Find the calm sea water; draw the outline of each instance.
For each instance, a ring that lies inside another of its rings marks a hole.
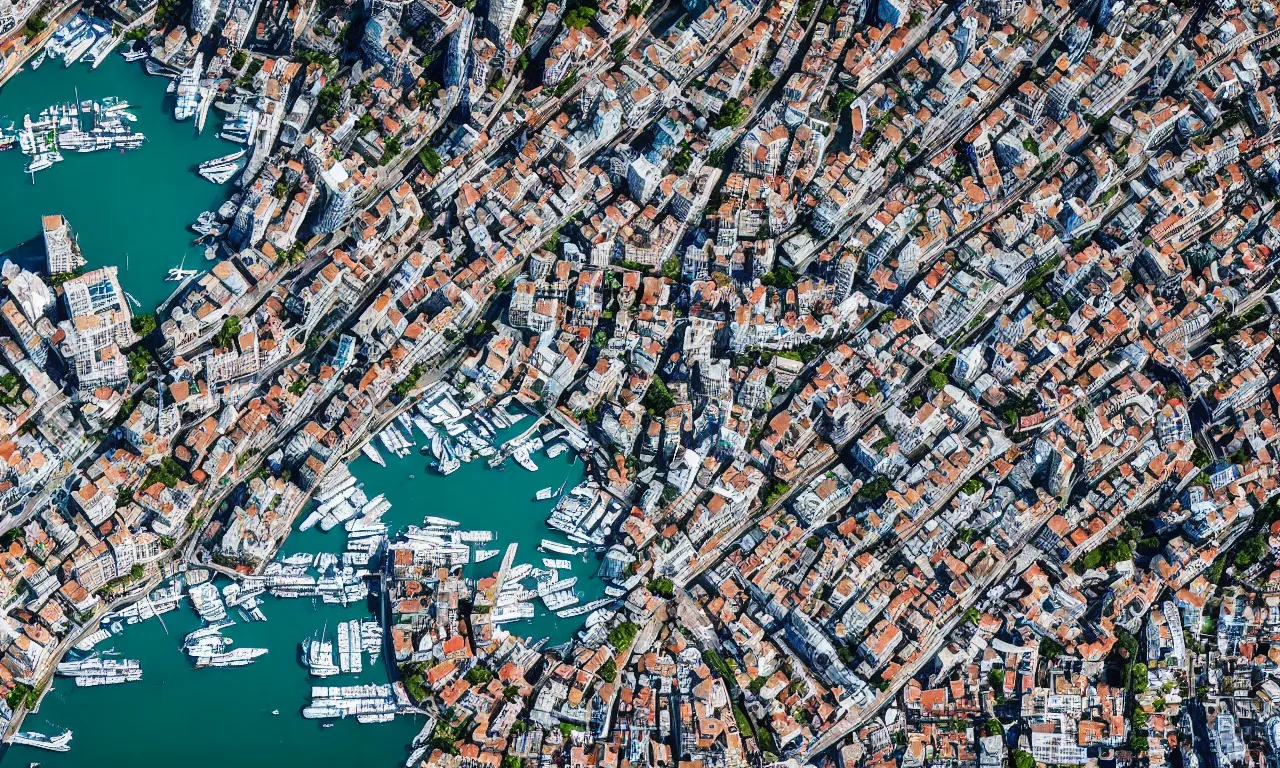
[[[61,61],[50,59],[38,70],[19,73],[0,89],[0,125],[22,124],[23,116],[62,102],[110,97],[125,99],[138,119],[132,126],[148,138],[142,147],[133,151],[63,152],[64,160],[32,177],[23,172],[28,159],[15,146],[0,154],[0,252],[42,259],[41,216],[60,212],[69,220],[90,267],[117,264],[123,287],[143,305],[137,312],[150,311],[170,294],[175,284],[164,282],[163,277],[186,256],[186,268],[204,269],[203,249],[190,245],[196,236],[188,228],[202,210],[215,210],[232,190],[230,185],[215,186],[193,172],[196,164],[237,150],[240,146],[217,138],[218,112],[213,109],[201,135],[196,135],[193,121],[178,123],[172,119],[173,96],[165,93],[168,80],[146,75],[140,63],[127,63],[115,52],[95,71],[80,63],[64,69]]]
[[[58,680],[38,713],[27,718],[24,728],[52,734],[70,728],[74,734],[70,753],[54,753],[18,746],[10,748],[4,766],[24,766],[36,760],[45,766],[152,766],[180,764],[187,768],[311,768],[342,765],[393,766],[402,764],[421,721],[403,716],[388,724],[365,725],[343,720],[330,730],[300,717],[312,684],[341,685],[387,681],[385,657],[372,666],[366,656],[364,674],[334,676],[322,682],[312,679],[298,661],[299,641],[328,624],[331,635],[336,621],[373,616],[369,606],[314,605],[310,600],[268,598],[263,607],[266,623],[239,624],[225,631],[237,647],[266,647],[270,651],[249,667],[195,670],[179,648],[181,637],[201,624],[188,604],[162,617],[132,626],[98,646],[142,662],[142,683],[77,689],[70,680]],[[539,540],[553,535],[543,521],[553,502],[534,501],[537,489],[582,480],[582,462],[570,463],[567,454],[552,461],[539,453],[540,472],[531,473],[510,462],[504,471],[489,470],[483,462],[473,461],[446,478],[424,468],[428,460],[415,454],[402,460],[388,457],[385,469],[361,457],[351,467],[370,497],[383,492],[394,506],[383,518],[393,529],[420,523],[427,514],[453,518],[469,529],[491,529],[499,533],[494,547],[520,544],[518,561],[540,565]],[[505,625],[511,632],[556,643],[568,640],[581,625],[582,617],[561,620],[539,607],[535,620]],[[326,533],[316,528],[289,536],[282,553],[341,551],[346,538],[340,527]],[[603,584],[595,577],[596,559],[571,558],[584,602],[602,596]],[[467,576],[490,575],[501,561],[497,558],[468,568]]]

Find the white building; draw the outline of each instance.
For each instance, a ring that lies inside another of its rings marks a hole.
[[[52,275],[73,272],[86,263],[78,253],[73,243],[68,224],[62,216],[57,214],[42,217],[42,222],[48,272]]]

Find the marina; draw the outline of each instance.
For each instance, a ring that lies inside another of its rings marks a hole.
[[[25,264],[44,259],[40,225],[42,215],[58,211],[71,223],[90,268],[117,264],[122,287],[139,302],[135,312],[152,312],[176,287],[164,277],[186,254],[188,263],[203,261],[203,247],[194,245],[187,226],[203,209],[217,210],[223,203],[228,190],[213,186],[190,169],[208,159],[227,155],[238,147],[218,139],[213,130],[196,137],[190,125],[172,121],[172,98],[164,95],[166,80],[146,75],[140,63],[129,63],[120,55],[110,54],[95,70],[83,65],[65,69],[51,52],[42,66],[10,79],[0,91],[0,125],[21,128],[24,114],[35,117],[54,103],[90,100],[102,103],[113,97],[138,119],[125,125],[144,126],[146,139],[141,148],[125,152],[60,150],[65,160],[37,173],[34,186],[25,167],[33,158],[20,153],[16,138],[11,151],[0,151],[0,185],[6,204],[0,211],[0,253]],[[109,186],[85,183],[86,179],[109,180]],[[153,194],[160,187],[166,194]]]
[[[117,149],[122,152],[140,148],[145,140],[144,134],[134,131],[130,124],[138,118],[127,110],[129,104],[114,97],[105,97],[102,102],[90,100],[80,101],[77,95],[76,101],[55,104],[39,111],[34,118],[29,113],[23,116],[20,128],[0,129],[0,147],[13,145],[16,141],[23,155],[31,157],[24,170],[34,179],[34,174],[52,167],[54,163],[63,161],[66,153],[88,153]]]
[[[579,630],[590,613],[615,602],[595,575],[599,562],[585,546],[557,543],[547,525],[548,506],[533,500],[548,475],[571,489],[583,480],[583,465],[566,456],[550,461],[540,473],[503,472],[499,483],[485,461],[469,461],[448,477],[421,471],[424,458],[415,451],[402,458],[386,457],[382,467],[363,454],[325,482],[313,505],[262,577],[233,585],[220,578],[160,599],[169,607],[163,621],[144,620],[99,637],[96,648],[109,647],[147,667],[142,682],[93,688],[56,686],[27,727],[57,733],[64,724],[76,730],[77,750],[65,757],[45,752],[38,758],[46,765],[78,765],[75,754],[110,755],[116,734],[130,717],[143,717],[174,735],[141,741],[138,760],[159,764],[183,747],[177,739],[185,721],[167,707],[149,681],[163,681],[166,696],[199,696],[219,706],[226,726],[242,733],[260,733],[261,747],[237,738],[216,754],[189,753],[188,766],[210,768],[232,762],[249,766],[328,764],[339,759],[379,765],[403,764],[408,743],[424,723],[421,714],[397,714],[382,652],[383,637],[367,596],[367,587],[350,555],[413,527],[419,540],[437,545],[458,536],[458,552],[475,552],[461,564],[466,578],[490,576],[500,568],[497,556],[513,543],[518,544],[504,601],[494,609],[494,620],[511,632],[561,644]],[[570,566],[551,579],[539,551],[544,539],[575,554],[548,553],[546,559]],[[259,601],[268,621],[242,621],[237,615],[240,606]],[[523,429],[509,426],[495,430],[495,445],[519,434]],[[317,666],[309,665],[311,642],[323,636],[330,648],[316,647]],[[235,651],[264,650],[241,667]],[[368,728],[391,729],[371,747]],[[244,690],[267,691],[245,706]],[[326,680],[323,696],[312,695],[319,680]],[[304,522],[323,506],[326,510],[303,529]],[[340,627],[346,627],[346,668]],[[358,690],[349,698],[342,690],[353,686]],[[359,510],[350,501],[364,497]]]

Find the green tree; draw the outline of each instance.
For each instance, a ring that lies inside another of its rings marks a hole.
[[[607,682],[613,682],[616,676],[617,669],[614,659],[609,659],[600,667],[597,673],[599,677]]]
[[[672,158],[671,165],[672,171],[677,175],[683,176],[690,168],[692,161],[692,156],[688,150],[683,150]]]
[[[645,407],[651,415],[662,415],[675,405],[675,399],[659,376],[656,375],[652,377],[650,385],[642,401]]]
[[[1028,752],[1020,749],[1014,749],[1011,754],[1013,768],[1037,768],[1037,762],[1033,756]]]
[[[666,598],[671,598],[674,594],[674,584],[670,578],[660,577],[649,582],[647,586],[650,592]]]
[[[443,164],[438,152],[433,147],[427,147],[418,154],[419,159],[429,174],[436,175],[441,171]]]
[[[472,685],[478,686],[486,684],[493,679],[493,674],[488,668],[481,666],[475,666],[470,669],[463,678]]]
[[[762,284],[768,286],[784,291],[793,287],[798,280],[797,276],[790,268],[779,266],[759,278]]]
[[[149,313],[134,316],[131,320],[131,327],[134,332],[143,337],[147,336],[153,332],[157,326],[155,315]]]
[[[1058,658],[1065,650],[1061,645],[1051,638],[1046,637],[1042,637],[1039,644],[1039,655],[1044,658],[1050,660]]]
[[[879,475],[864,484],[857,494],[858,499],[867,502],[875,501],[883,497],[887,492],[891,486],[890,480],[884,475]]]
[[[159,482],[169,488],[175,487],[185,474],[185,470],[171,457],[166,456],[162,459],[161,463],[150,471],[143,483],[142,487],[146,488]]]
[[[216,347],[221,348],[228,348],[234,340],[238,338],[241,332],[240,319],[234,316],[227,318],[224,322],[222,327],[215,336],[213,340]]]
[[[317,95],[316,106],[317,113],[326,121],[335,117],[341,105],[342,97],[342,89],[335,83],[329,83],[320,90]]]
[[[724,103],[719,112],[713,121],[713,127],[718,129],[737,126],[743,122],[747,115],[747,109],[739,100],[731,98]]]
[[[136,384],[146,381],[149,376],[149,368],[152,362],[152,355],[145,349],[139,348],[128,353],[128,368],[130,381]]]
[[[1246,538],[1239,546],[1235,555],[1234,562],[1237,568],[1246,569],[1260,561],[1267,551],[1267,539],[1261,535]]]
[[[384,144],[384,151],[379,161],[379,165],[386,166],[399,155],[401,150],[401,144],[396,136],[386,137]]]
[[[609,633],[608,638],[610,644],[614,647],[616,651],[621,652],[631,645],[639,631],[639,627],[634,623],[629,621],[625,621],[612,629]]]
[[[1148,688],[1148,669],[1146,665],[1142,663],[1135,663],[1132,668],[1131,687],[1134,694],[1140,694],[1145,692]]]
[[[834,102],[837,112],[841,112],[849,108],[856,98],[856,93],[851,90],[844,88],[840,88],[834,98]]]
[[[564,24],[569,27],[580,30],[584,29],[587,26],[593,21],[597,14],[595,9],[584,6],[572,9],[563,18]]]

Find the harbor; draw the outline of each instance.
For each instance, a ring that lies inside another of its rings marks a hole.
[[[368,527],[400,543],[413,541],[413,531],[451,530],[462,548],[478,554],[462,567],[464,578],[484,579],[511,565],[496,609],[510,616],[503,629],[555,645],[567,641],[583,627],[584,613],[614,602],[597,576],[598,554],[547,525],[558,502],[535,497],[549,482],[571,500],[586,471],[572,450],[528,451],[530,422],[511,407],[512,421],[492,434],[494,447],[513,440],[539,471],[528,472],[512,457],[498,470],[478,453],[444,476],[430,450],[430,441],[410,417],[413,432],[397,421],[397,435],[412,446],[397,456],[375,437],[382,466],[362,454],[332,477],[303,517],[263,575],[236,582],[220,577],[184,588],[169,586],[107,623],[78,647],[25,729],[52,737],[71,730],[75,747],[65,755],[33,744],[10,746],[14,764],[83,765],[87,755],[109,767],[119,753],[118,734],[138,721],[147,722],[150,735],[129,752],[130,763],[159,764],[182,749],[192,712],[167,705],[174,700],[197,702],[220,714],[219,727],[241,735],[216,751],[183,751],[185,764],[198,768],[234,762],[246,766],[329,764],[341,759],[388,766],[403,764],[408,743],[427,720],[409,710],[389,677],[377,600],[367,593],[367,567],[350,556]],[[321,513],[306,530],[298,530],[317,509],[334,510],[363,498],[358,511],[342,519]],[[512,563],[488,555],[476,563],[480,552],[508,552],[515,544]],[[102,676],[125,685],[94,681]]]
[[[320,721],[304,719],[302,709],[312,704],[312,686],[386,685],[388,681],[385,663],[365,664],[362,672],[317,680],[298,662],[298,641],[328,622],[331,637],[338,622],[369,618],[368,607],[267,597],[263,609],[268,621],[246,622],[235,616],[236,623],[221,632],[235,641],[229,648],[268,648],[269,652],[243,667],[197,668],[183,647],[185,637],[203,625],[187,600],[170,613],[129,625],[96,646],[106,659],[136,659],[143,668],[142,680],[121,685],[78,687],[70,678],[56,677],[38,712],[25,719],[23,730],[53,737],[70,729],[74,737],[66,754],[15,744],[8,749],[3,765],[84,766],[167,765],[179,754],[184,765],[201,768],[232,764],[251,768],[275,766],[348,764],[391,767],[403,765],[407,745],[425,721],[422,716],[402,715],[384,724],[361,724],[354,717]],[[191,749],[191,736],[209,726],[230,737],[216,739],[214,748]],[[333,728],[321,729],[320,722],[333,723]]]
[[[191,122],[174,121],[175,95],[165,93],[169,80],[147,75],[141,63],[125,61],[119,46],[95,68],[79,64],[67,68],[50,54],[38,69],[29,68],[0,88],[0,127],[22,127],[24,116],[35,118],[54,105],[79,101],[124,104],[137,121],[122,120],[146,136],[141,147],[126,152],[62,150],[65,160],[35,174],[35,184],[26,168],[32,157],[22,154],[17,144],[0,154],[0,185],[6,204],[0,212],[0,253],[20,261],[42,259],[41,216],[60,212],[71,224],[91,268],[116,264],[123,288],[139,302],[134,312],[152,312],[177,285],[164,279],[185,259],[187,266],[205,263],[205,252],[190,227],[203,210],[217,210],[232,191],[230,185],[213,185],[196,172],[201,163],[233,154],[241,148],[220,138],[212,128],[197,135]]]
[[[385,441],[380,436],[369,442],[374,450],[364,452],[349,464],[354,487],[367,503],[379,500],[389,506],[377,516],[391,542],[419,540],[434,544],[432,529],[455,530],[458,541],[453,551],[463,558],[462,575],[473,580],[493,576],[499,569],[499,555],[512,544],[518,545],[514,563],[530,567],[523,585],[533,597],[537,595],[534,568],[549,572],[542,559],[554,558],[568,562],[569,568],[558,571],[558,581],[577,578],[573,589],[583,606],[606,597],[605,583],[596,577],[601,561],[593,548],[575,543],[547,524],[557,507],[554,501],[534,499],[536,492],[550,482],[571,490],[585,481],[585,467],[572,451],[543,450],[537,454],[538,472],[525,471],[512,457],[500,470],[490,467],[488,459],[475,453],[468,462],[456,458],[458,466],[443,476],[440,461],[431,456],[431,439],[415,424],[412,432],[396,419]],[[348,527],[359,530],[352,519],[330,522],[326,533],[323,513],[307,526],[307,519],[324,505],[317,501],[298,523],[308,529],[294,532],[285,543],[283,559],[298,553],[339,552],[352,535]],[[523,637],[544,638],[553,646],[569,640],[583,625],[583,616],[561,617],[539,599],[520,601],[534,609],[533,616],[502,624],[506,630]],[[495,447],[522,435],[530,425],[531,417],[496,431],[492,443]],[[411,439],[415,442],[398,457],[385,443]],[[559,554],[543,547],[544,541],[553,542],[574,555]]]

